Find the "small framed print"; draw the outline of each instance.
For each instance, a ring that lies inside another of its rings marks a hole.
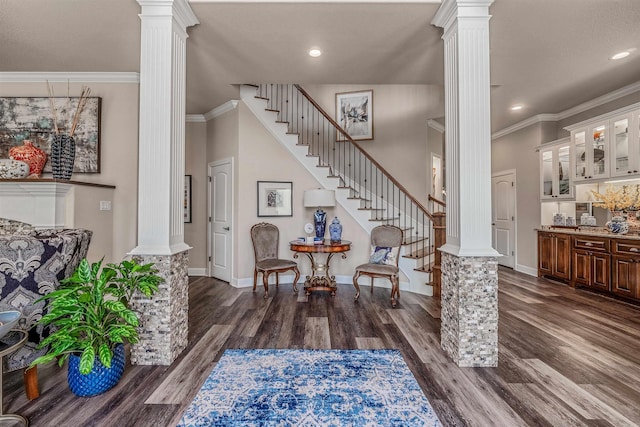
[[[374,138],[373,133],[373,90],[365,90],[365,91],[338,93],[336,95],[336,121],[347,133],[353,140],[371,140]]]
[[[266,181],[257,181],[257,191],[258,217],[268,217],[293,216],[292,207],[292,182]]]
[[[192,175],[185,175],[184,186],[184,223],[192,223],[191,200],[192,202],[191,193],[191,181]]]

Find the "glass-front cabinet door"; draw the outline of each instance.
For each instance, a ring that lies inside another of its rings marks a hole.
[[[580,130],[572,133],[572,138],[574,146],[575,160],[574,179],[577,182],[582,179],[586,179],[588,175],[587,172],[587,162],[586,139],[586,130]]]
[[[573,184],[571,177],[571,146],[568,138],[564,138],[561,143],[551,143],[543,148],[540,148],[540,166],[541,188],[541,199],[543,200],[574,197]]]
[[[598,125],[590,127],[590,142],[587,149],[590,150],[591,159],[591,171],[589,175],[589,179],[595,179],[609,176],[609,172],[607,150],[607,146],[608,128],[607,124],[598,124]]]
[[[575,129],[571,134],[574,150],[574,160],[573,179],[575,184],[579,184],[582,181],[609,177],[608,132],[608,125],[606,122],[589,125],[585,128]]]
[[[611,120],[611,157],[612,161],[611,166],[611,176],[625,176],[638,173],[638,144],[634,144],[630,137],[632,115],[624,115],[626,116],[617,117]]]

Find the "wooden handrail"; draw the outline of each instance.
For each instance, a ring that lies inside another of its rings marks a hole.
[[[433,215],[418,201],[381,165],[362,148],[359,144],[355,142],[341,126],[323,110],[307,92],[298,84],[293,84],[305,98],[330,122],[337,130],[341,132],[350,143],[359,150],[361,154],[377,167],[381,171],[385,174],[388,179],[399,189],[419,208],[424,212],[431,221],[433,221]]]
[[[446,203],[434,197],[430,194],[428,196],[428,200],[431,201],[435,202],[435,203],[440,205],[444,207],[446,207]]]

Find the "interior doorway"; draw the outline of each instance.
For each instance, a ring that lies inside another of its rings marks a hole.
[[[496,173],[492,175],[492,247],[502,255],[498,259],[499,264],[511,268],[515,268],[516,250],[516,181],[515,170]]]
[[[231,281],[233,258],[233,159],[229,158],[208,164],[209,185],[208,222],[208,264],[209,276],[228,282]]]
[[[442,161],[441,156],[431,152],[431,189],[430,189],[432,196],[439,200],[444,201],[443,192],[443,186]]]

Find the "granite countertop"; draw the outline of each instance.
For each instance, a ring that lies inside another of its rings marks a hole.
[[[541,226],[535,230],[542,231],[551,231],[561,233],[579,235],[585,235],[601,237],[616,238],[634,240],[640,240],[640,233],[636,231],[631,231],[626,234],[619,234],[613,233],[602,227],[584,226],[580,226],[576,229],[573,228],[557,227],[549,225],[547,226]]]

